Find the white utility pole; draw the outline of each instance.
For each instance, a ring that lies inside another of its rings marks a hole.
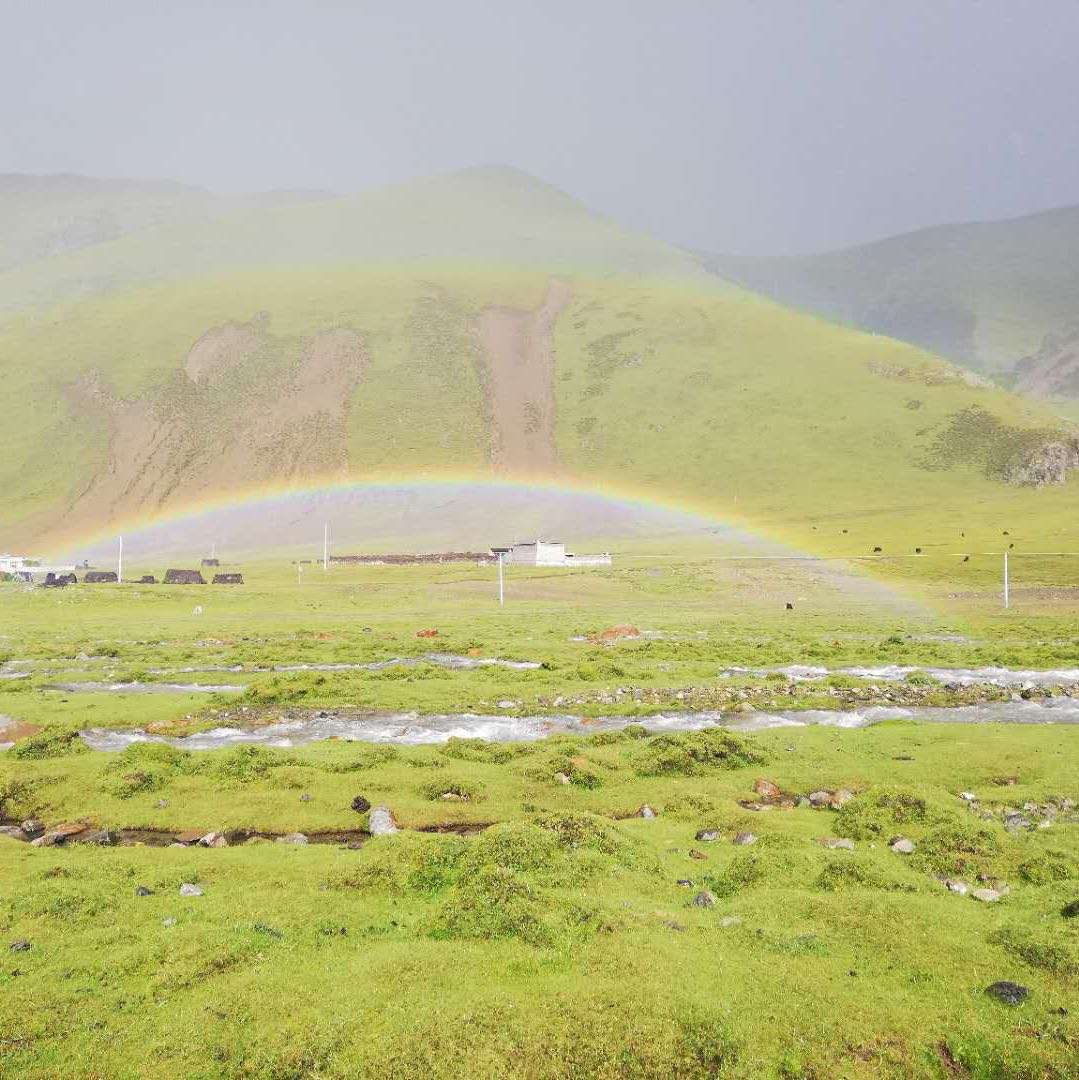
[[[118,539],[119,540],[118,549],[117,578],[118,583],[122,582],[123,560],[123,538],[121,534]]]
[[[500,606],[504,606],[504,589],[503,554],[499,552],[498,561],[499,598]]]
[[[303,567],[302,563],[298,559],[297,564],[297,583],[299,586],[302,582],[302,571]]]
[[[328,555],[329,533],[329,525],[327,521],[324,525],[323,563],[324,572],[328,570]]]
[[[1009,556],[1007,550],[1003,556],[1003,607],[1009,608]]]

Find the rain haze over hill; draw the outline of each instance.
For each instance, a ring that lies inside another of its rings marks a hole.
[[[792,253],[834,248],[938,223],[1006,217],[1079,201],[1079,144],[1074,135],[1076,7],[1068,0],[1042,0],[1033,11],[1004,0],[957,2],[771,4],[682,0],[655,7],[614,2],[522,4],[408,2],[392,5],[194,0],[178,5],[9,0],[4,6],[4,61],[0,68],[0,172],[164,179],[231,194],[272,189],[349,192],[478,164],[505,163],[536,175],[632,227],[689,248],[750,254]]]

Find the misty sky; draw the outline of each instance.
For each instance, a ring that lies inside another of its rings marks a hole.
[[[348,191],[475,164],[507,163],[534,173],[624,222],[680,244],[715,250],[760,253],[824,249],[947,221],[1003,217],[1079,201],[1079,4],[1074,0],[788,0],[640,2],[636,0],[386,0],[0,0],[0,172],[76,172],[94,175],[171,178],[220,190],[314,187]]]

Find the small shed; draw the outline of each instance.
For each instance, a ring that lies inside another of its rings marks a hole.
[[[201,561],[201,566],[206,568],[219,567],[220,565],[220,560],[216,558],[212,557],[210,558],[203,558]]]
[[[242,573],[230,572],[232,573],[218,573],[213,576],[212,583],[216,585],[242,585],[244,582]]]
[[[164,584],[206,584],[205,580],[199,570],[187,569],[177,569],[169,568],[164,577]]]
[[[114,571],[96,571],[92,570],[86,572],[84,576],[84,583],[90,584],[105,583],[118,583],[117,573]]]

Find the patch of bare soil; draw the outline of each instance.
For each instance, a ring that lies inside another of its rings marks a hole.
[[[481,315],[478,324],[478,336],[487,367],[486,391],[491,427],[491,460],[495,470],[518,475],[540,475],[552,473],[557,462],[554,428],[555,421],[553,328],[558,317],[572,296],[567,282],[552,280],[541,306],[531,311],[502,307],[487,308]]]
[[[181,374],[158,399],[117,400],[97,376],[81,379],[68,392],[72,411],[99,415],[109,435],[105,462],[73,500],[63,524],[70,531],[111,520],[158,511],[166,505],[192,503],[204,497],[273,482],[344,476],[347,469],[347,410],[352,393],[362,378],[369,358],[359,333],[346,327],[323,330],[302,342],[299,357],[282,365],[274,358],[288,353],[288,345],[269,336],[267,315],[258,315],[248,324],[230,324],[207,331],[191,348]]]

